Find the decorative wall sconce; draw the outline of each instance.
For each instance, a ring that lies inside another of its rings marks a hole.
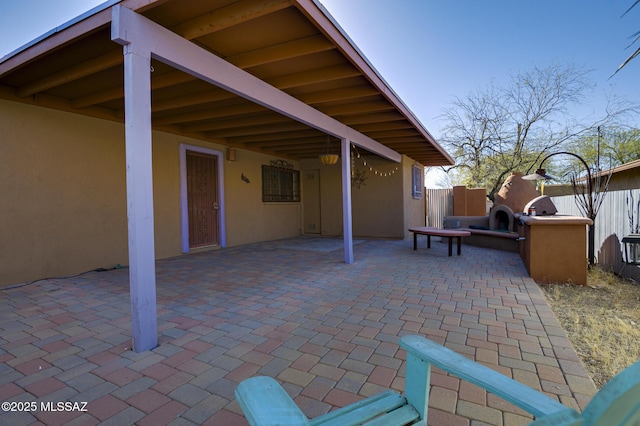
[[[226,155],[228,161],[236,161],[236,149],[234,148],[229,148],[231,147],[227,148]]]
[[[352,175],[351,180],[352,186],[355,186],[359,190],[362,186],[366,186],[366,182],[367,178],[365,170],[361,170],[355,169],[356,170],[352,170]]]

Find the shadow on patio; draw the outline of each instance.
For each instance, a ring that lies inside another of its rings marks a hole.
[[[273,376],[281,382],[308,416],[313,417],[388,388],[403,389],[405,353],[397,348],[399,335],[422,334],[526,384],[556,396],[565,404],[582,408],[596,390],[536,284],[528,276],[517,254],[464,246],[462,256],[447,257],[447,244],[434,243],[429,251],[422,245],[414,252],[411,241],[369,240],[356,242],[354,265],[343,264],[342,240],[306,238],[254,244],[203,253],[157,262],[159,348],[140,354],[130,351],[128,270],[93,272],[74,278],[39,282],[19,288],[0,290],[0,400],[36,404],[12,405],[25,411],[0,413],[0,424],[23,425],[39,422],[47,424],[173,424],[246,425],[232,392],[241,380],[256,374]],[[527,423],[526,414],[477,388],[434,370],[432,377],[430,425],[470,424],[470,418],[487,424],[510,425]],[[42,411],[40,402],[87,402],[86,411]]]

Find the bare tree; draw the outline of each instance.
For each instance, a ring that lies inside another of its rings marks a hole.
[[[577,122],[570,114],[571,107],[580,103],[592,85],[588,77],[590,72],[572,65],[555,65],[544,68],[535,68],[529,72],[517,74],[506,87],[501,88],[491,84],[483,91],[472,92],[466,99],[455,99],[452,107],[445,109],[440,118],[445,122],[444,133],[441,139],[456,159],[456,164],[447,170],[455,174],[457,183],[486,188],[490,199],[494,199],[506,176],[514,171],[528,172],[536,168],[542,158],[554,151],[561,149],[566,142],[591,131],[598,126],[611,121],[613,117],[621,114],[622,110],[609,111],[604,119],[586,125]]]
[[[628,216],[630,233],[635,234],[640,234],[640,200],[634,200],[633,193],[632,191],[629,191],[626,198],[627,212]]]
[[[611,170],[605,174],[599,172],[593,175],[589,172],[588,164],[584,163],[587,168],[587,177],[585,178],[582,172],[572,172],[570,179],[574,195],[574,200],[579,210],[583,216],[590,218],[593,222],[588,229],[588,258],[590,266],[595,263],[595,222],[596,218],[608,191],[609,184],[612,174]]]
[[[443,142],[448,145],[454,157],[458,159],[453,169],[458,169],[466,182],[480,184],[485,183],[486,169],[491,166],[487,163],[488,158],[493,157],[503,150],[504,140],[506,131],[503,127],[508,121],[508,113],[503,107],[502,95],[494,87],[490,86],[485,92],[476,91],[463,100],[456,98],[453,103],[453,107],[446,110],[443,116],[447,123],[444,130]]]

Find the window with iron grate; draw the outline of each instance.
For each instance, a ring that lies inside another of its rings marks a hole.
[[[300,172],[297,170],[293,170],[293,166],[285,161],[280,160],[278,161],[272,161],[270,166],[262,165],[262,202],[300,202]]]

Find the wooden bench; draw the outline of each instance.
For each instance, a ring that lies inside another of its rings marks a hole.
[[[452,351],[421,336],[410,335],[400,338],[400,346],[407,351],[405,390],[403,396],[393,391],[384,392],[310,420],[302,412],[285,391],[274,379],[267,377],[254,377],[243,381],[235,390],[236,399],[251,426],[300,425],[318,426],[379,425],[389,426],[400,425],[426,425],[430,384],[430,371],[432,365],[490,392],[533,415],[537,419],[531,425],[634,425],[640,423],[640,361],[629,367],[615,377],[596,394],[581,414],[550,397]]]
[[[461,238],[470,236],[471,234],[469,231],[457,229],[445,229],[433,227],[413,227],[408,230],[413,233],[413,249],[417,251],[417,235],[427,235],[427,247],[431,248],[431,242],[430,237],[433,236],[448,237],[448,255],[452,257],[452,239],[457,238],[457,255],[461,255]]]

